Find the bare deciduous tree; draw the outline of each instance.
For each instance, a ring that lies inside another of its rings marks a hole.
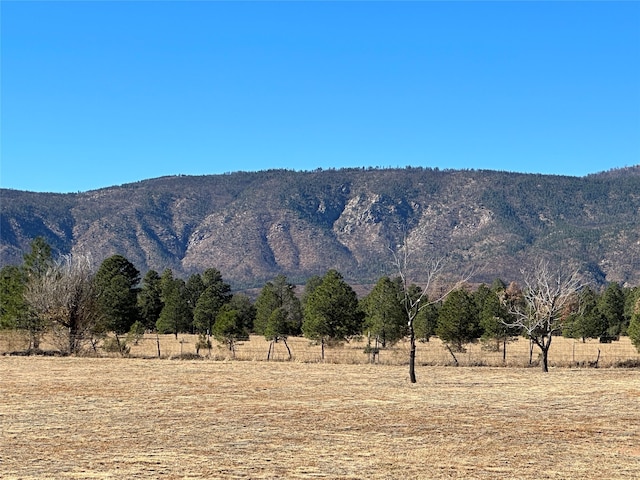
[[[79,352],[83,344],[90,341],[100,330],[102,324],[97,301],[97,295],[94,283],[94,273],[91,256],[82,254],[70,254],[63,257],[53,265],[41,276],[28,284],[25,293],[25,298],[29,304],[39,317],[45,320],[52,332],[54,339],[62,351],[71,354],[75,354]]]
[[[430,258],[426,259],[426,274],[421,283],[417,295],[412,295],[411,283],[408,277],[410,269],[411,253],[406,235],[402,243],[396,250],[390,249],[393,255],[394,263],[402,283],[404,297],[403,304],[406,313],[410,344],[409,361],[409,375],[411,383],[416,383],[415,367],[416,345],[414,322],[419,312],[423,309],[444,300],[449,294],[467,281],[475,272],[470,271],[460,280],[443,289],[430,300],[427,293],[432,291],[435,283],[442,276],[446,263],[444,257]]]
[[[526,336],[541,349],[541,366],[543,372],[548,372],[548,352],[554,335],[562,330],[564,319],[571,313],[570,309],[575,306],[575,295],[583,285],[579,272],[575,270],[568,273],[560,268],[554,269],[550,267],[549,261],[540,260],[531,271],[522,271],[525,286],[521,302],[511,304],[510,309],[515,318],[513,322],[504,322],[507,326],[521,328]]]

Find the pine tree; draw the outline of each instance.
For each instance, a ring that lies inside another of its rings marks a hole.
[[[158,333],[173,333],[177,339],[178,333],[187,332],[191,326],[192,320],[191,311],[185,294],[186,290],[185,282],[181,279],[174,278],[171,270],[168,269],[163,272],[161,279],[163,308],[157,321],[156,326]]]
[[[185,293],[187,300],[187,302],[193,314],[198,300],[206,288],[205,284],[200,275],[196,273],[190,276],[187,280],[185,287]]]
[[[43,237],[37,237],[30,243],[30,252],[24,255],[24,263],[23,267],[28,278],[34,277],[39,278],[46,274],[49,269],[54,265],[52,250]]]
[[[222,307],[216,318],[213,328],[213,336],[218,342],[226,345],[235,358],[235,347],[239,341],[248,340],[249,336],[248,330],[242,321],[239,311],[234,309],[228,304]]]
[[[210,334],[212,327],[219,312],[222,306],[226,303],[225,300],[218,295],[214,288],[206,288],[199,297],[195,305],[193,316],[193,324],[196,332],[202,334]]]
[[[364,327],[375,340],[376,346],[380,345],[383,349],[388,345],[393,345],[407,334],[407,323],[406,314],[402,305],[403,296],[400,283],[394,282],[388,277],[381,277],[370,293],[360,302],[365,315]]]
[[[598,307],[598,294],[591,288],[587,286],[578,294],[578,305],[575,309],[575,313],[571,314],[567,319],[563,327],[563,336],[571,338],[580,338],[584,342],[589,338],[597,338],[606,339],[608,323],[606,318]]]
[[[439,310],[439,304],[430,303],[427,298],[425,301],[425,306],[418,311],[414,319],[414,330],[416,339],[422,342],[429,342],[431,337],[435,335]]]
[[[231,298],[227,304],[229,308],[238,312],[239,320],[246,331],[251,333],[255,320],[256,314],[256,310],[251,300],[246,294],[236,293]]]
[[[156,328],[156,323],[159,317],[163,307],[162,297],[161,278],[159,274],[154,270],[149,270],[142,281],[142,286],[138,295],[138,307],[142,322],[146,329],[153,330]]]
[[[636,348],[639,353],[640,351],[640,297],[637,298],[632,314],[628,330],[628,334],[633,344]]]
[[[506,304],[502,301],[506,296],[504,283],[493,282],[491,289],[480,293],[479,298],[476,298],[476,304],[478,309],[479,319],[479,325],[482,332],[481,338],[487,345],[491,344],[495,344],[495,351],[502,349],[504,363],[506,360],[506,348],[508,342],[516,340],[520,332],[520,328],[507,326],[514,320]],[[480,287],[476,293],[481,290]]]
[[[321,344],[322,348],[321,354],[324,360],[325,344],[332,344],[346,341],[351,337],[361,333],[363,314],[359,307],[358,300],[355,292],[343,279],[340,273],[335,270],[329,270],[322,279],[321,283],[316,287],[306,300],[302,330],[305,336]]]
[[[130,328],[139,318],[139,312],[137,306],[138,284],[140,280],[139,272],[135,266],[124,257],[120,255],[113,255],[102,262],[95,276],[95,283],[98,295],[98,305],[105,318],[105,325],[106,329],[114,332],[118,335],[128,332]]]
[[[195,298],[195,294],[198,289],[203,289],[195,301],[193,312],[193,322],[196,332],[203,334],[209,334],[217,316],[221,308],[231,300],[230,285],[224,282],[221,273],[215,269],[207,269],[199,279],[201,278],[201,283],[194,280],[191,285],[193,294],[191,298]]]
[[[28,313],[28,306],[24,300],[23,295],[26,282],[26,277],[22,268],[12,265],[6,265],[0,271],[0,329],[10,329],[17,328],[22,320]]]
[[[287,343],[288,336],[299,334],[302,321],[302,312],[300,300],[295,296],[295,286],[289,283],[284,275],[279,275],[272,282],[268,282],[261,291],[256,301],[256,316],[253,330],[258,334],[262,335],[270,342],[267,356],[269,360],[276,343],[282,341],[287,349],[291,359],[291,353]]]
[[[598,308],[600,312],[605,318],[607,322],[607,333],[608,339],[617,339],[620,335],[624,335],[627,327],[624,316],[624,305],[625,301],[624,294],[620,285],[616,282],[610,282],[602,294],[598,303]]]
[[[439,310],[438,321],[436,329],[436,335],[442,340],[453,357],[457,365],[458,362],[453,352],[465,352],[464,345],[473,341],[480,337],[480,333],[477,308],[471,295],[463,289],[459,289],[450,293]]]
[[[47,320],[33,309],[25,299],[24,295],[28,287],[40,283],[43,277],[54,268],[55,264],[53,259],[52,250],[43,237],[37,237],[30,243],[30,252],[23,256],[24,261],[22,267],[17,271],[11,269],[7,271],[3,269],[3,298],[0,302],[4,307],[0,306],[4,311],[0,317],[0,323],[7,322],[20,329],[28,332],[30,341],[30,348],[39,349],[41,338],[49,326]]]

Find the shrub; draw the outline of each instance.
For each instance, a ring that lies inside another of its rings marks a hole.
[[[112,353],[119,353],[124,356],[129,354],[130,350],[130,346],[124,341],[120,341],[118,337],[108,337],[103,342],[102,348],[105,352]]]

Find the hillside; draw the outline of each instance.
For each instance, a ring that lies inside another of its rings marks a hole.
[[[519,270],[543,254],[585,269],[596,282],[612,281],[640,285],[640,166],[583,177],[552,176],[489,171],[445,171],[418,168],[396,169],[356,169],[301,172],[277,170],[196,177],[188,176],[166,177],[76,194],[47,194],[2,189],[0,211],[0,264],[19,263],[33,238],[41,234],[59,253],[90,251],[97,262],[117,252],[131,260],[140,270],[172,268],[180,276],[215,266],[235,288],[258,286],[282,272],[295,282],[336,267],[352,283],[370,283],[383,274],[394,274],[389,247],[399,244],[405,234],[416,253],[414,278],[420,279],[421,255],[448,255],[451,269],[462,269],[472,263],[484,267],[478,280],[490,281],[497,277],[510,280],[519,278]]]

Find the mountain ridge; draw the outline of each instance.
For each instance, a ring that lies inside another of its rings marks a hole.
[[[42,193],[0,189],[0,264],[19,263],[31,240],[42,235],[58,253],[91,251],[97,262],[116,253],[126,256],[141,270],[171,268],[182,277],[213,266],[235,287],[258,286],[281,272],[297,282],[335,267],[351,282],[372,283],[381,275],[394,275],[391,250],[406,238],[415,251],[428,256],[446,255],[452,270],[464,269],[471,263],[485,266],[480,279],[486,282],[498,277],[508,281],[519,278],[520,269],[539,256],[551,257],[585,271],[595,282],[614,281],[635,285],[640,283],[640,165],[581,177],[475,170],[442,170],[425,168],[316,170],[312,171],[271,170],[199,176],[168,176],[78,193]],[[418,282],[424,273],[424,263],[417,256],[412,274]]]

